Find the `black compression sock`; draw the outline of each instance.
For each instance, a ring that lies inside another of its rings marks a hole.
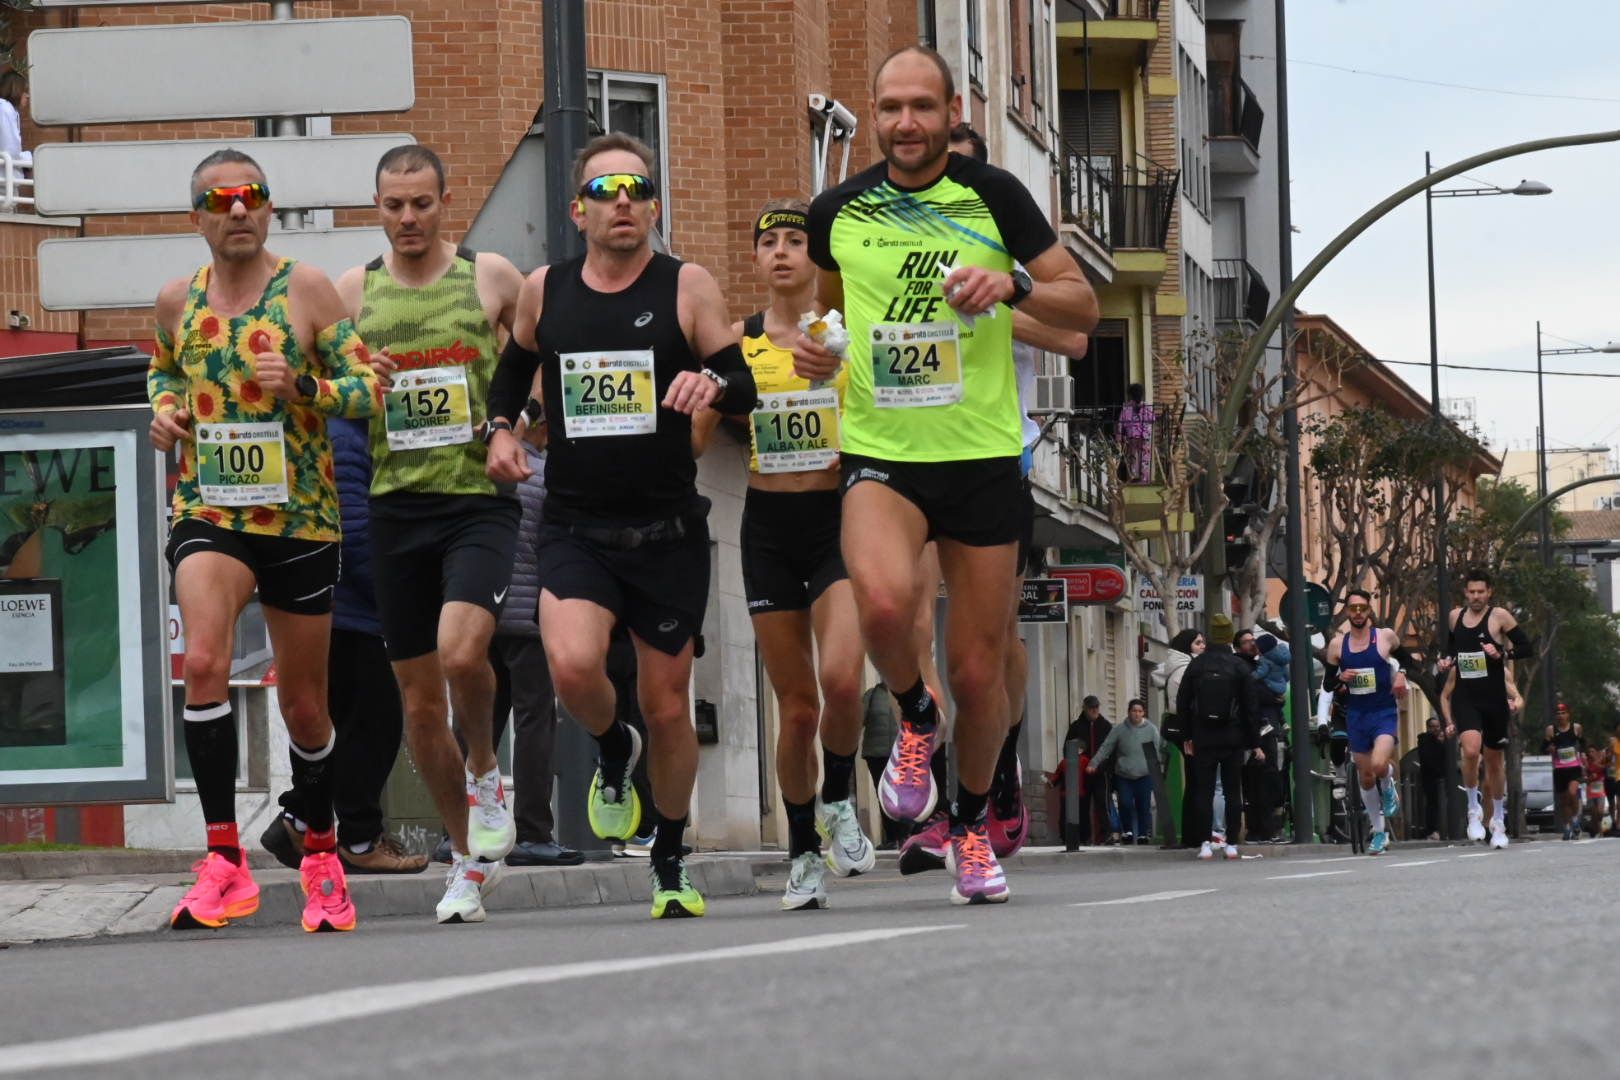
[[[681,858],[684,833],[688,818],[672,819],[655,809],[656,831],[650,857],[655,861]]]
[[[595,737],[600,754],[604,762],[621,766],[629,760],[634,748],[629,730],[622,721],[615,720],[605,732]],[[604,776],[616,783],[618,777],[610,775],[604,769]]]
[[[997,774],[998,780],[1004,778],[1011,779],[1016,772],[1018,741],[1022,726],[1021,720],[1011,725],[1001,748],[997,766]]]
[[[804,853],[820,851],[820,840],[815,825],[815,805],[814,800],[800,804],[789,801],[784,797],[784,806],[789,830],[790,858],[795,858]]]
[[[322,748],[308,749],[290,741],[290,757],[293,785],[300,794],[306,822],[305,845],[307,851],[329,850],[336,840],[333,834],[333,783],[332,754],[335,743],[335,731]]]
[[[936,793],[942,798],[948,787],[948,747],[941,742],[936,748],[930,760],[930,770],[935,781]]]
[[[951,809],[950,824],[954,828],[960,825],[969,825],[980,822],[985,818],[988,797],[988,793],[974,793],[959,785],[957,798]]]
[[[186,749],[210,839],[209,848],[234,861],[238,861],[240,849],[236,837],[235,786],[238,752],[237,733],[230,704],[215,702],[184,706],[183,732]]]
[[[849,799],[856,758],[854,754],[843,755],[834,753],[823,747],[823,777],[821,796],[823,803],[841,802]]]
[[[937,723],[938,715],[936,704],[921,677],[910,690],[893,694],[900,707],[903,718],[915,726],[925,729],[931,728]]]

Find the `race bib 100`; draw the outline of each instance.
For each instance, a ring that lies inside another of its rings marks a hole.
[[[762,394],[751,418],[760,473],[804,472],[826,468],[839,458],[840,438],[837,390],[828,388]]]
[[[962,400],[963,390],[957,322],[879,323],[872,326],[871,350],[874,405],[884,408],[922,407],[953,404]]]
[[[399,375],[384,400],[387,442],[390,450],[401,450],[468,443],[473,438],[466,371],[459,366],[414,371]]]
[[[1484,678],[1487,674],[1487,656],[1482,652],[1460,652],[1457,657],[1457,666],[1459,678],[1464,679]]]
[[[656,431],[656,411],[653,350],[642,350],[562,353],[559,357],[563,398],[562,407],[566,436],[573,438],[652,433]]]
[[[281,421],[248,424],[240,423],[204,424],[197,429],[196,446],[199,487],[203,503],[216,506],[254,506],[284,504],[288,499],[284,430]]]

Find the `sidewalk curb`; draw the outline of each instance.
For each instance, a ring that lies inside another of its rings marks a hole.
[[[0,942],[13,943],[123,936],[164,930],[173,907],[190,883],[189,861],[180,873],[125,874],[123,880],[109,882],[37,881],[0,885]],[[485,901],[490,913],[610,904],[643,903],[652,899],[646,863],[613,861],[570,867],[508,867]],[[361,918],[429,915],[443,894],[444,878],[436,865],[417,875],[351,875],[347,881]],[[746,859],[695,856],[687,863],[694,885],[707,897],[754,895],[758,890],[752,865]],[[244,924],[298,923],[304,902],[296,872],[277,866],[255,874],[260,887],[260,911]],[[161,860],[151,860],[148,865],[167,865]]]

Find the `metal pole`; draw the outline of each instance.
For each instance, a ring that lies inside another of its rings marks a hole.
[[[1443,465],[1437,463],[1431,493],[1434,505],[1436,545],[1436,657],[1445,655],[1449,641],[1449,596],[1447,566],[1446,525],[1443,504]],[[1428,303],[1431,371],[1431,415],[1437,425],[1441,414],[1440,401],[1436,288],[1433,218],[1433,187],[1425,189]],[[1459,808],[1454,799],[1447,798],[1443,801],[1445,837],[1449,838],[1457,834],[1459,823]],[[1450,777],[1459,770],[1459,748],[1455,740],[1446,740],[1446,776]],[[1431,154],[1425,151],[1425,176],[1433,173]],[[1441,788],[1448,793],[1455,786],[1446,781]]]
[[[1293,758],[1293,802],[1294,840],[1299,843],[1311,842],[1314,832],[1313,780],[1310,774],[1311,682],[1310,631],[1306,606],[1299,419],[1296,406],[1290,404],[1283,417],[1286,452],[1286,534],[1287,610],[1283,613],[1291,645],[1291,715],[1289,719]],[[1292,281],[1290,178],[1285,15],[1285,0],[1275,0],[1275,35],[1277,99],[1277,147],[1279,210],[1278,239],[1281,286],[1285,289]],[[1297,358],[1292,345],[1292,311],[1284,314],[1282,338],[1283,393],[1292,402],[1298,377]]]
[[[1546,427],[1544,401],[1543,358],[1541,325],[1538,319],[1536,326],[1538,424],[1537,447],[1538,496],[1545,501],[1549,488],[1546,454]],[[1545,723],[1554,724],[1556,711],[1556,671],[1552,643],[1556,614],[1549,604],[1546,632],[1548,644],[1543,666]],[[1550,571],[1552,564],[1549,502],[1543,501],[1540,514],[1540,552],[1543,569]]]
[[[281,137],[296,137],[304,134],[304,121],[297,117],[278,117],[273,124],[274,135]],[[302,209],[278,210],[278,217],[281,227],[285,230],[298,230],[304,228],[305,218]],[[271,21],[292,21],[295,17],[293,0],[276,0],[270,4]]]
[[[584,253],[583,239],[567,212],[574,197],[572,171],[575,154],[588,142],[586,31],[584,0],[545,0],[543,5],[544,123],[546,144],[545,180],[548,197],[545,216],[549,263],[557,263]]]

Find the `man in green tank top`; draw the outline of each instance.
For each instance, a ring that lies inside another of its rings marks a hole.
[[[482,899],[517,838],[492,745],[491,723],[496,687],[488,651],[509,585],[521,509],[510,486],[499,487],[485,476],[485,398],[499,355],[501,328],[510,332],[522,277],[501,255],[461,250],[441,237],[442,214],[449,201],[442,162],[430,149],[414,145],[392,149],[378,162],[376,203],[391,249],[371,263],[345,272],[337,286],[347,310],[396,367],[370,428],[373,469],[370,510],[380,621],[404,702],[408,745],[450,834],[454,872],[436,914],[440,922],[482,921]],[[447,723],[451,706],[466,743],[465,761]]]

